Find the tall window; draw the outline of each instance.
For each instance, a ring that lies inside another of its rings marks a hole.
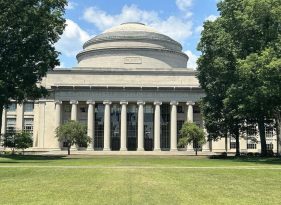
[[[34,108],[34,103],[28,102],[26,103],[24,103],[24,108],[23,106],[24,112],[33,112]]]
[[[133,151],[137,149],[137,106],[133,104],[129,104],[127,110],[127,135],[128,139],[127,144],[128,150],[133,150]]]
[[[31,118],[25,118],[24,121],[24,131],[29,133],[32,134],[33,134],[33,124],[34,120]]]
[[[102,104],[96,104],[95,107],[95,127],[94,144],[94,148],[97,149],[102,149],[103,147],[104,129],[104,105]]]
[[[249,124],[247,127],[247,149],[256,149],[257,139],[257,129],[256,124]]]
[[[15,103],[11,103],[8,107],[7,111],[10,112],[16,112],[17,106],[17,104]]]
[[[273,123],[267,123],[266,122],[265,127],[266,138],[271,139],[273,138],[274,128],[274,127]]]
[[[163,104],[161,107],[161,149],[169,149],[170,147],[170,105],[168,104]]]
[[[16,118],[7,118],[7,120],[6,133],[10,133],[16,130]]]
[[[153,144],[154,134],[154,110],[153,105],[146,104],[144,107],[144,147],[145,151],[151,151],[153,150],[154,142]]]
[[[86,105],[79,105],[79,122],[85,124],[87,124],[87,115],[88,109]]]

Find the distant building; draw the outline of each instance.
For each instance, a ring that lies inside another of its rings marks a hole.
[[[45,99],[41,99],[35,102],[27,102],[22,105],[12,104],[3,114],[3,120],[2,129],[3,133],[13,129],[29,131],[33,133],[34,143],[32,150],[56,150],[64,148],[64,144],[59,144],[55,137],[55,128],[69,120],[76,120],[88,125],[88,135],[95,140],[86,148],[90,150],[157,151],[170,151],[185,150],[185,148],[177,149],[177,141],[182,124],[187,120],[203,127],[202,117],[197,103],[205,93],[200,87],[194,70],[186,68],[188,57],[182,50],[182,46],[174,40],[141,23],[126,23],[110,29],[86,42],[82,50],[77,56],[78,66],[71,69],[56,69],[48,73],[47,77],[41,82],[50,92],[50,96]],[[241,138],[241,152],[256,152],[260,150],[260,144],[257,137],[256,126],[250,126],[245,138]],[[209,142],[201,147],[203,152],[216,152],[235,151],[235,144],[233,139],[222,139],[216,142]],[[273,127],[267,126],[268,148],[276,151],[276,137],[273,132]],[[186,150],[193,151],[193,146],[189,145]]]

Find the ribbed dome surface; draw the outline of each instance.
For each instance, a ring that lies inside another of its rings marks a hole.
[[[155,29],[140,23],[131,22],[129,23],[125,23],[107,30],[86,42],[83,47],[85,49],[77,55],[77,58],[79,63],[79,67],[93,67],[124,68],[161,68],[186,67],[186,65],[188,58],[182,51],[181,45],[177,42],[169,37],[158,32]]]

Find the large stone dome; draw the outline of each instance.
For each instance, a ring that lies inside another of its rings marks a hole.
[[[83,47],[83,51],[77,55],[78,67],[83,68],[116,68],[139,69],[161,69],[182,68],[186,68],[188,58],[186,54],[182,52],[182,46],[177,42],[169,37],[158,32],[154,29],[141,23],[125,23],[107,30],[86,42]]]

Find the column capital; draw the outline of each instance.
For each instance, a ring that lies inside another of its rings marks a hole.
[[[120,105],[128,105],[128,101],[120,101]]]
[[[102,102],[104,103],[102,104],[107,105],[111,105],[113,103],[110,101],[106,100]]]
[[[155,100],[154,105],[162,105],[162,102],[158,101],[156,101]]]
[[[143,101],[137,101],[137,105],[145,105],[145,102]]]
[[[195,104],[195,102],[189,101],[185,103],[187,104],[185,105],[190,105],[194,106]]]
[[[95,101],[89,100],[85,103],[89,105],[94,105],[95,103]]]
[[[78,102],[77,100],[76,100],[70,100],[70,104],[76,104],[77,106]]]
[[[57,104],[61,105],[62,103],[62,101],[58,100],[56,100],[55,102],[56,106]]]
[[[176,105],[176,107],[179,103],[176,101],[172,101],[171,100],[170,105]]]

